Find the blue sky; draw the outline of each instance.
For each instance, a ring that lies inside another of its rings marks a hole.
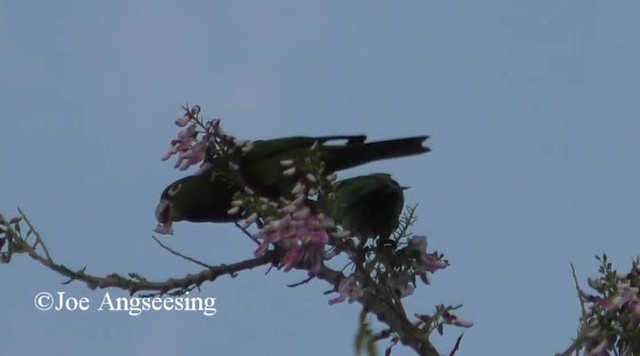
[[[432,152],[423,156],[377,163],[342,173],[342,178],[373,171],[390,171],[403,185],[410,186],[406,201],[420,204],[415,232],[429,235],[429,245],[445,253],[453,265],[432,277],[433,286],[421,287],[406,303],[412,312],[426,312],[439,303],[465,303],[459,315],[477,324],[465,333],[460,355],[548,355],[565,348],[576,331],[579,309],[568,263],[574,262],[582,282],[598,268],[593,256],[606,251],[624,269],[638,252],[640,201],[638,158],[640,62],[640,6],[636,2],[554,1],[505,2],[501,1],[405,2],[400,6],[380,1],[366,3],[277,1],[271,2],[21,2],[0,3],[0,125],[3,168],[0,177],[0,212],[9,216],[20,205],[40,230],[58,262],[99,274],[136,271],[152,279],[183,275],[198,268],[167,254],[152,241],[153,209],[164,186],[184,174],[159,159],[177,130],[172,124],[184,102],[199,103],[208,117],[220,117],[227,132],[250,139],[291,135],[366,134],[374,140],[429,133]],[[179,353],[315,355],[351,354],[359,306],[346,304],[327,306],[326,285],[318,281],[292,290],[285,285],[305,278],[302,272],[264,274],[265,267],[203,286],[201,295],[217,297],[218,313],[211,319],[196,313],[148,313],[135,318],[123,314],[38,312],[31,303],[38,291],[58,292],[99,301],[106,291],[90,291],[79,283],[62,286],[60,277],[22,256],[0,269],[3,286],[0,330],[5,354],[173,355]],[[165,240],[171,247],[215,265],[250,258],[255,245],[229,226],[177,224],[176,235]],[[433,339],[443,352],[449,352],[460,330],[449,329],[446,337]],[[394,354],[409,355],[409,349],[397,348]]]

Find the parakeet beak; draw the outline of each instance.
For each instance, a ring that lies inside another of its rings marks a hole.
[[[170,209],[171,207],[169,201],[165,199],[161,199],[157,206],[155,210],[155,215],[158,222],[157,227],[152,231],[154,231],[160,234],[169,235],[173,235],[172,223],[169,219]]]
[[[169,222],[170,204],[168,200],[166,199],[161,199],[161,200],[158,204],[155,210],[155,215],[158,222],[163,224]]]

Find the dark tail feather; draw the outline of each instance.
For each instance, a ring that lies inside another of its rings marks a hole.
[[[362,145],[354,144],[343,146],[335,146],[330,149],[330,157],[327,161],[327,171],[337,171],[354,167],[375,161],[410,156],[425,153],[431,150],[422,144],[427,140],[429,136],[416,137],[366,143]]]

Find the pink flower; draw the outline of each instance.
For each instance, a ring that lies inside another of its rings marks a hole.
[[[196,134],[196,130],[197,126],[193,124],[188,127],[179,131],[178,135],[178,139],[183,140],[191,139],[195,138]]]
[[[192,125],[187,128],[182,130],[178,134],[178,139],[172,140],[169,148],[166,153],[162,156],[161,160],[166,160],[175,154],[181,152],[185,152],[191,149],[191,143],[195,140],[196,134],[196,125]],[[181,161],[180,159],[176,165],[176,169],[180,165]]]
[[[178,162],[176,164],[176,168],[183,171],[196,164],[200,162],[205,158],[206,150],[206,145],[203,141],[199,141],[193,146],[186,150],[181,152]]]
[[[399,275],[394,273],[389,280],[389,284],[392,290],[401,298],[412,295],[415,289],[411,281],[411,277],[406,273]]]
[[[622,308],[624,305],[633,300],[638,300],[638,296],[639,288],[632,287],[627,283],[619,283],[617,286],[618,291],[618,295],[615,296],[612,301],[614,307],[618,308]]]
[[[617,286],[617,294],[612,297],[608,299],[596,296],[588,297],[587,300],[596,303],[602,307],[608,310],[616,310],[620,309],[629,304],[633,302],[640,302],[638,296],[639,288],[632,287],[627,283],[619,283]]]
[[[343,302],[346,300],[351,304],[357,298],[362,296],[363,292],[361,288],[358,284],[356,279],[353,275],[349,277],[344,279],[340,282],[338,286],[338,290],[339,296],[333,299],[329,300],[329,305],[331,305]]]
[[[413,236],[411,242],[410,249],[418,253],[418,257],[414,263],[414,270],[419,274],[422,281],[426,284],[430,283],[427,276],[427,271],[432,273],[438,270],[443,269],[449,266],[448,262],[443,261],[440,257],[435,254],[427,254],[427,245],[428,247],[426,236]]]
[[[175,141],[175,140],[171,142],[171,144],[166,152],[161,158],[162,161],[168,160],[171,156],[179,152],[180,152],[181,145],[178,141],[178,143],[174,143]]]
[[[321,262],[325,249],[326,244],[329,242],[329,236],[322,224],[322,220],[315,215],[311,215],[303,209],[309,209],[300,205],[298,210],[285,215],[282,219],[270,222],[257,236],[263,240],[258,249],[254,252],[255,256],[260,256],[267,252],[271,242],[287,250],[280,264],[286,271],[290,270],[300,262],[306,259],[313,264],[312,271],[318,271],[322,266]]]
[[[455,316],[450,320],[448,322],[449,324],[454,325],[459,327],[468,328],[472,327],[474,324],[473,322],[469,321],[459,318],[456,316]]]
[[[445,311],[444,315],[443,313],[443,318],[445,319],[445,323],[448,324],[458,326],[458,327],[469,328],[473,326],[473,322],[462,319],[453,314],[452,315],[449,311]]]
[[[175,124],[180,127],[184,127],[185,126],[189,123],[191,119],[191,115],[189,113],[185,113],[181,118],[175,120]]]

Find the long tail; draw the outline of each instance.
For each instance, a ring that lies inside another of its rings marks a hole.
[[[325,146],[328,156],[326,160],[327,167],[327,171],[336,171],[351,168],[371,162],[380,160],[410,156],[425,153],[430,151],[430,149],[422,145],[430,136],[421,136],[416,137],[388,140],[362,144],[360,143],[348,144],[344,146]]]

